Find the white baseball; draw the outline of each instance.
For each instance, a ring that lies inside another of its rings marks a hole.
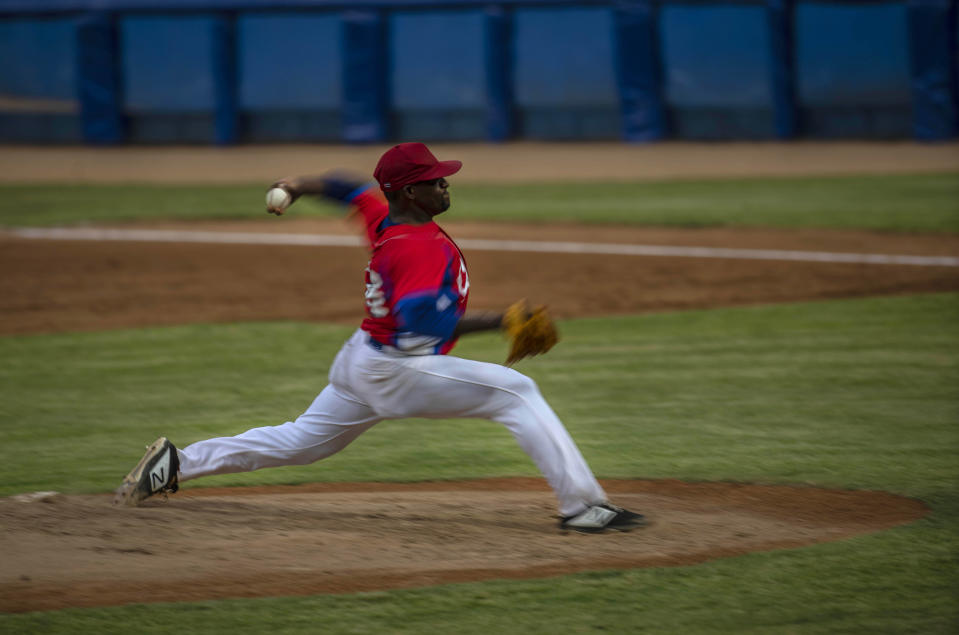
[[[266,195],[266,203],[268,207],[272,209],[284,210],[291,204],[291,196],[285,189],[278,187],[269,190]]]

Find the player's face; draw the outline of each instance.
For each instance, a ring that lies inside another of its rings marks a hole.
[[[441,177],[441,178],[420,182],[413,185],[415,195],[415,199],[419,206],[433,216],[437,215],[448,210],[450,206],[449,184],[446,179]]]

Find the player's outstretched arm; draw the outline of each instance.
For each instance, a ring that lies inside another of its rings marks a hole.
[[[356,195],[365,190],[369,185],[363,178],[351,173],[343,172],[330,172],[325,174],[315,175],[306,175],[287,177],[275,181],[270,187],[284,189],[290,196],[290,201],[280,205],[267,204],[267,212],[272,214],[281,215],[285,212],[286,208],[301,196],[308,195],[321,196],[342,203],[350,203]]]
[[[486,312],[469,312],[462,317],[454,328],[453,335],[457,337],[468,333],[502,329],[510,342],[510,351],[506,362],[508,366],[526,357],[542,354],[548,351],[558,342],[559,338],[554,322],[545,306],[530,308],[525,299],[513,303],[504,313]]]
[[[459,337],[466,334],[494,330],[498,330],[502,328],[504,315],[502,313],[490,312],[480,312],[468,311],[457,323],[453,332],[453,337]]]

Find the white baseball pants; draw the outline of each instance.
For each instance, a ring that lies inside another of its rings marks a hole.
[[[484,418],[504,424],[537,466],[558,497],[560,515],[571,516],[584,511],[588,506],[606,501],[605,494],[566,429],[539,392],[535,383],[523,374],[502,366],[443,355],[413,356],[371,348],[367,334],[359,329],[337,354],[329,374],[330,384],[318,395],[306,412],[295,420],[278,426],[255,428],[236,436],[200,441],[179,450],[181,481],[208,475],[251,471],[267,467],[308,464],[333,455],[381,420],[414,417],[439,418]]]

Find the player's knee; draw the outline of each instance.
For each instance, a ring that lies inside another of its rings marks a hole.
[[[525,396],[539,393],[538,387],[534,380],[518,372],[511,369],[509,375],[507,389],[521,396]]]

